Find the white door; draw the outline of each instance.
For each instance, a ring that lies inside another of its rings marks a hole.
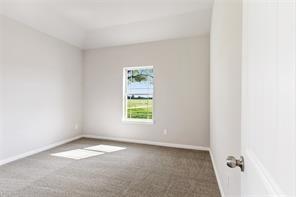
[[[243,4],[243,46],[242,69],[242,154],[245,159],[245,172],[241,174],[242,180],[242,196],[262,197],[269,196],[278,196],[295,197],[296,177],[295,167],[296,149],[295,143],[296,137],[295,121],[296,101],[296,64],[295,60],[296,52],[295,48],[296,42],[296,11],[296,0],[245,0]]]

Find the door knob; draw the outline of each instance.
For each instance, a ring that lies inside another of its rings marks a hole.
[[[241,155],[239,160],[232,156],[228,156],[226,160],[226,162],[227,166],[231,168],[240,167],[240,168],[243,173],[244,169],[244,160],[243,155],[242,157]]]

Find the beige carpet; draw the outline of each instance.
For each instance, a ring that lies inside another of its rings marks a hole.
[[[220,197],[217,183],[211,162],[209,152],[178,149],[128,143],[123,143],[103,140],[83,139],[75,141],[42,153],[31,156],[0,167],[0,196],[3,197],[104,197],[171,197]],[[73,159],[60,157],[68,154],[57,154],[57,157],[52,154],[68,151],[75,154],[72,150],[86,150],[91,147],[89,151],[102,151],[107,150],[101,154],[87,154],[91,156],[83,159]],[[107,146],[97,146],[99,145],[109,145]]]

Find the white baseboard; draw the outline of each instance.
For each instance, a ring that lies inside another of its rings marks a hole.
[[[51,144],[47,146],[43,147],[33,150],[30,151],[25,153],[14,156],[3,160],[0,160],[0,166],[17,160],[33,155],[53,148],[70,142],[81,138],[83,136],[78,136],[65,140]]]
[[[145,140],[141,140],[122,138],[106,137],[94,135],[90,135],[84,134],[86,135],[82,135],[82,137],[87,138],[98,139],[115,141],[124,142],[134,143],[141,144],[152,145],[168,147],[186,149],[199,150],[203,151],[207,151],[211,150],[207,147],[201,146],[188,145],[182,144],[178,144],[162,142],[149,141]]]
[[[215,162],[213,155],[212,150],[209,150],[211,159],[212,161],[212,163],[215,173],[218,184],[218,186],[220,191],[221,197],[225,197],[225,195],[222,185],[222,181],[220,176],[219,175]]]
[[[198,146],[179,144],[169,143],[150,141],[142,140],[138,140],[123,138],[116,138],[99,136],[91,135],[81,135],[65,140],[43,147],[21,154],[2,160],[0,160],[0,166],[20,159],[48,150],[53,148],[70,142],[85,137],[83,138],[88,138],[99,139],[116,141],[143,144],[160,146],[176,148],[189,149],[196,150],[207,151],[211,150],[208,147]]]

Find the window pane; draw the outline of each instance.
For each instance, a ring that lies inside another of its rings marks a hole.
[[[152,119],[152,112],[153,106],[152,99],[152,95],[149,96],[149,97],[146,95],[128,95],[127,106],[127,118],[132,119]]]
[[[153,79],[154,77],[152,68],[141,68],[137,69],[127,70],[127,74],[126,95],[126,118],[129,119],[142,119],[151,120],[153,115]]]

